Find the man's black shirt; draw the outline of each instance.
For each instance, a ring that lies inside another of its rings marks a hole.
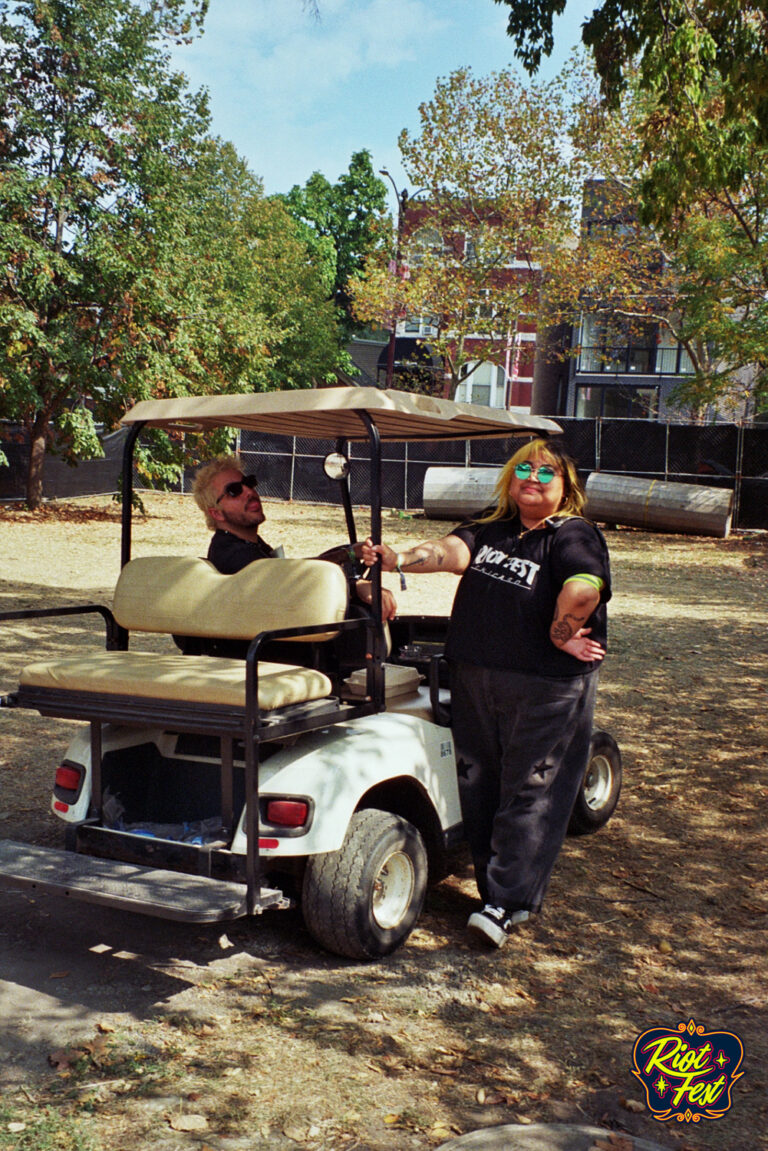
[[[234,574],[255,560],[273,557],[273,549],[260,538],[255,541],[248,541],[222,529],[217,529],[211,539],[207,555],[208,560],[223,574]]]

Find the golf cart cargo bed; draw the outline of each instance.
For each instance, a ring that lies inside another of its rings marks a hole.
[[[3,886],[32,889],[83,901],[186,922],[213,922],[247,915],[246,885],[149,867],[84,856],[71,852],[0,840],[0,874]],[[284,904],[282,892],[262,888],[259,894],[259,909]]]

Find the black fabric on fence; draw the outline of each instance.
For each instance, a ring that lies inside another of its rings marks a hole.
[[[567,448],[577,461],[583,479],[593,470],[684,483],[699,483],[735,490],[734,527],[768,529],[768,425],[741,427],[730,424],[697,425],[669,424],[633,419],[582,419],[558,417]],[[264,497],[333,504],[340,503],[339,486],[324,476],[322,458],[337,447],[334,442],[256,433],[242,433],[240,447],[246,469],[256,471]],[[522,441],[515,439],[382,445],[382,501],[385,508],[414,511],[422,507],[424,474],[429,467],[496,466],[504,463]],[[104,438],[106,459],[89,460],[72,469],[54,456],[46,459],[44,489],[46,498],[63,498],[116,492],[118,487],[124,431]],[[0,500],[23,501],[28,451],[26,435],[16,426],[0,423],[0,444],[8,459],[8,466],[0,467]],[[350,447],[352,501],[360,506],[370,503],[368,445],[354,442]],[[189,468],[175,490],[189,492],[195,472]],[[138,491],[146,485],[138,472],[134,478]]]

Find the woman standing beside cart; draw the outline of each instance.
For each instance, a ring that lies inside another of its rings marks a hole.
[[[490,513],[462,524],[446,536],[399,552],[367,541],[362,557],[368,565],[380,560],[383,570],[410,574],[449,571],[461,576],[453,607],[446,649],[451,675],[452,718],[465,829],[473,857],[478,888],[484,906],[470,917],[469,928],[500,948],[512,927],[540,910],[587,764],[599,668],[606,651],[606,604],[611,594],[608,550],[601,532],[582,516],[585,500],[573,460],[556,444],[538,438],[520,449],[503,468],[496,488],[497,506]]]

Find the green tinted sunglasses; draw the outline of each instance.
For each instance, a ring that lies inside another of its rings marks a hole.
[[[537,480],[540,484],[545,485],[551,482],[559,474],[551,465],[542,465],[534,472],[531,464],[526,462],[518,464],[514,468],[514,475],[520,480],[526,480],[532,477]]]

